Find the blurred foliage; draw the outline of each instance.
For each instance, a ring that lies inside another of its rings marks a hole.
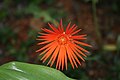
[[[49,21],[53,22],[53,19],[50,15],[49,11],[45,10],[45,11],[40,9],[39,7],[34,4],[30,4],[27,8],[26,6],[25,13],[29,14],[33,14],[34,17],[37,18],[43,17],[44,18],[44,22],[49,22]]]
[[[77,23],[78,23],[78,26],[88,33],[88,42],[93,46],[92,50],[85,47],[85,49],[89,50],[92,54],[86,54],[90,56],[88,56],[85,63],[82,62],[82,66],[81,66],[77,69],[73,70],[69,63],[69,67],[67,71],[62,71],[64,74],[72,78],[74,78],[78,80],[120,80],[120,63],[119,65],[120,59],[120,29],[119,25],[120,21],[120,0],[68,0],[57,0],[59,1],[53,0],[1,0],[0,3],[0,63],[1,65],[8,62],[13,61],[17,61],[33,63],[38,64],[44,64],[39,60],[40,56],[34,52],[40,47],[36,46],[37,41],[35,40],[37,35],[37,31],[41,31],[40,28],[45,27],[47,27],[46,23],[50,22],[56,25],[57,25],[59,20],[63,17],[64,24],[67,25],[67,22],[70,21]],[[98,33],[102,36],[100,36],[101,40],[102,48],[99,48],[100,44],[97,44],[97,40],[98,36],[94,36]],[[93,19],[94,18],[98,19],[93,21],[98,25],[98,29],[94,29],[97,27],[91,23],[90,23]],[[88,20],[88,24],[87,24],[83,22],[87,22]],[[92,7],[93,5],[94,2],[94,7]],[[94,9],[94,13],[93,15],[93,11]]]

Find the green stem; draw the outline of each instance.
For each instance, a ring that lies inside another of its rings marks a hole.
[[[100,32],[99,27],[97,16],[96,11],[96,0],[92,0],[92,4],[93,16],[94,23],[96,36],[97,36],[97,40],[100,48],[102,47],[102,41]]]

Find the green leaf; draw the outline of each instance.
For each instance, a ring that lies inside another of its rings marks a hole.
[[[5,64],[1,66],[0,67],[0,80],[74,80],[70,78],[69,78],[63,74],[63,73],[58,70],[48,67],[40,65],[31,64],[19,62],[11,62],[6,64]]]

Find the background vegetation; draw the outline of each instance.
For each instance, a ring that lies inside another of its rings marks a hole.
[[[83,65],[78,68],[73,70],[70,65],[68,69],[68,70],[63,71],[64,74],[71,78],[73,78],[79,80],[120,80],[120,0],[0,0],[0,65],[12,61],[17,61],[43,65],[39,59],[40,58],[37,53],[34,52],[40,47],[36,46],[37,41],[35,40],[37,36],[37,32],[43,27],[48,27],[46,23],[50,22],[56,25],[60,20],[62,17],[63,21],[64,25],[65,25],[70,21],[72,21],[72,24],[76,23],[79,27],[79,28],[83,29],[81,33],[85,33],[88,34],[88,39],[86,42],[92,45],[94,47],[91,49],[87,49],[91,52],[86,60],[86,62],[81,64]]]

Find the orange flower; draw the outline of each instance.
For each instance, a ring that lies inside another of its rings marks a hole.
[[[78,45],[88,46],[86,47],[90,47],[92,46],[80,41],[81,40],[85,40],[86,38],[85,39],[86,34],[78,35],[76,34],[82,29],[78,29],[77,31],[77,27],[74,23],[71,28],[70,25],[71,23],[68,24],[66,30],[64,31],[62,23],[62,19],[61,18],[60,24],[58,28],[56,28],[51,24],[48,23],[49,27],[53,30],[45,29],[47,28],[41,29],[45,32],[44,33],[40,33],[40,32],[38,33],[42,35],[37,37],[39,38],[36,40],[41,40],[43,41],[37,44],[40,45],[46,45],[35,52],[39,52],[41,51],[43,52],[39,55],[43,55],[44,56],[40,59],[44,62],[48,59],[50,59],[48,63],[46,64],[51,66],[53,65],[55,61],[57,61],[56,63],[56,67],[57,69],[61,69],[62,67],[62,71],[63,70],[65,66],[67,71],[67,66],[68,58],[71,64],[73,69],[74,69],[75,66],[78,67],[78,64],[81,65],[79,58],[84,61],[85,61],[82,56],[86,57],[86,56],[83,52],[89,53],[88,51]]]

